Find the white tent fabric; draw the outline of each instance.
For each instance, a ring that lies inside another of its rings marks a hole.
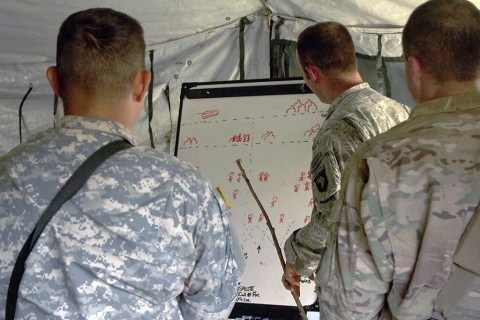
[[[401,54],[401,30],[412,10],[425,1],[409,0],[235,0],[144,0],[140,1],[126,0],[40,0],[0,0],[0,132],[2,139],[0,155],[5,153],[20,142],[19,105],[31,86],[31,92],[25,101],[21,114],[22,139],[54,124],[53,107],[54,96],[45,77],[46,68],[55,63],[55,48],[58,29],[63,20],[73,12],[94,7],[108,7],[127,13],[139,20],[144,27],[147,50],[153,52],[154,88],[153,95],[153,119],[151,123],[155,148],[170,151],[175,137],[182,83],[193,82],[262,79],[271,78],[271,40],[275,38],[285,41],[294,41],[300,32],[307,26],[320,21],[334,20],[349,26],[359,55],[366,56],[365,66],[372,69],[366,76],[368,82],[380,91],[385,90],[386,80],[392,89],[392,96],[411,106],[412,102],[405,85],[401,68],[391,68],[387,79],[383,79],[379,72],[386,66],[381,64],[388,58],[399,58]],[[145,111],[135,129],[135,133],[140,144],[150,145],[146,104]],[[240,42],[244,45],[244,54],[241,58]],[[472,0],[474,4],[480,7],[480,0]],[[147,51],[146,62],[150,69],[150,63]]]

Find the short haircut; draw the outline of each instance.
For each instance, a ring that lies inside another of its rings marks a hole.
[[[106,8],[93,8],[70,15],[63,23],[58,33],[56,60],[60,90],[66,95],[74,94],[78,90],[97,97],[103,97],[122,98],[126,95],[133,82],[134,75],[145,68],[145,42],[143,36],[143,29],[138,21],[123,13]]]
[[[421,60],[426,70],[437,82],[442,83],[446,81],[470,81],[476,78],[480,61],[480,12],[471,2],[464,0],[431,0],[417,7],[410,16],[404,28],[402,39],[404,57],[415,56]]]
[[[357,71],[357,67],[355,55],[355,49],[352,38],[347,28],[341,24],[336,22],[322,22],[309,27],[302,31],[298,38],[297,45],[297,52],[300,62],[302,68],[312,65],[316,66],[324,72],[329,72],[331,71],[340,73]]]

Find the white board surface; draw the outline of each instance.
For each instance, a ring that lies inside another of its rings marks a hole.
[[[215,186],[220,186],[231,209],[230,221],[240,239],[246,264],[245,273],[239,286],[237,302],[242,303],[295,306],[294,298],[281,284],[282,267],[264,216],[246,184],[236,163],[239,159],[275,230],[276,236],[283,252],[283,244],[292,232],[309,222],[313,203],[309,170],[313,140],[325,117],[328,106],[320,102],[299,79],[291,80],[242,81],[219,83],[184,83],[175,152],[178,158],[189,161],[208,177]],[[312,305],[316,299],[313,281],[302,279],[300,299],[303,305]]]

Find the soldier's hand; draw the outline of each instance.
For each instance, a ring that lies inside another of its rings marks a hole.
[[[287,290],[296,292],[299,297],[300,295],[300,280],[301,276],[297,273],[296,272],[291,264],[287,263],[286,262],[286,266],[284,274],[282,276],[282,283],[285,288]]]

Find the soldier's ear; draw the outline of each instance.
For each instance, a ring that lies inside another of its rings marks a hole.
[[[62,97],[62,95],[60,93],[59,85],[57,68],[55,66],[51,66],[47,69],[46,74],[46,76],[53,90],[58,97]]]
[[[309,77],[309,79],[313,80],[315,82],[319,82],[323,77],[323,73],[321,69],[316,66],[312,65],[308,65],[310,66],[305,67],[305,69]]]
[[[418,57],[414,56],[408,56],[405,60],[405,71],[406,79],[410,93],[416,103],[419,103],[423,101],[426,87],[425,88],[426,83],[424,79],[426,75],[424,66],[422,62]]]
[[[136,101],[143,101],[143,99],[147,93],[151,79],[151,75],[149,71],[147,70],[143,70],[139,72],[138,72],[134,80],[133,89],[133,94],[135,98]]]
[[[414,56],[409,56],[406,62],[409,66],[410,70],[410,74],[411,80],[415,82],[421,80],[424,74],[424,67],[422,62],[418,57]]]

